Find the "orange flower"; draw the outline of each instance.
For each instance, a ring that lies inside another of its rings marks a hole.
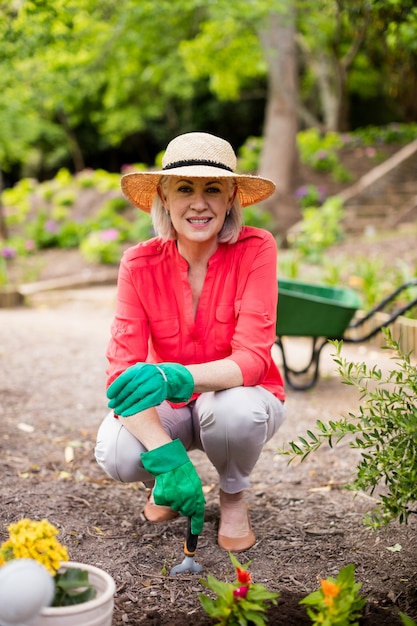
[[[340,591],[340,587],[335,583],[331,581],[325,579],[321,579],[320,582],[322,591],[325,597],[336,598]]]
[[[245,570],[240,568],[236,568],[236,571],[238,582],[244,585],[248,585],[252,583],[252,581],[251,576],[249,572]]]

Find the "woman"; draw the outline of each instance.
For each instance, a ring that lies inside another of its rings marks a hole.
[[[242,226],[242,207],[261,201],[274,193],[275,183],[261,177],[235,174],[236,158],[230,143],[207,133],[186,133],[170,142],[163,158],[161,171],[131,173],[122,177],[122,189],[127,198],[140,209],[151,213],[157,237],[130,248],[123,256],[119,272],[116,312],[107,353],[109,406],[112,410],[99,429],[96,450],[97,462],[114,478],[125,482],[143,481],[152,491],[143,512],[149,521],[165,521],[181,514],[190,517],[194,534],[201,534],[204,518],[204,499],[200,480],[186,451],[201,448],[219,473],[221,515],[218,534],[218,544],[227,551],[241,551],[253,546],[255,539],[244,498],[250,475],[266,442],[274,435],[284,418],[284,394],[282,378],[270,355],[275,338],[275,319],[277,300],[276,245],[272,235],[264,230]]]

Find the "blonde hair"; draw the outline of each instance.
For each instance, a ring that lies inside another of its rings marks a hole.
[[[218,235],[218,241],[221,243],[227,243],[231,244],[237,241],[243,224],[242,217],[242,207],[236,194],[234,202],[227,214],[223,226]],[[158,236],[165,240],[177,240],[177,234],[172,224],[170,216],[163,206],[163,204],[158,194],[156,193],[153,200],[151,211],[151,216],[154,229]],[[166,194],[171,176],[161,176],[159,183],[164,193]],[[230,186],[236,185],[235,179],[225,179]]]

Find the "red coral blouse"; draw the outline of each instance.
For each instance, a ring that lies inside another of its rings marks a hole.
[[[275,241],[270,232],[252,227],[243,227],[236,244],[220,244],[210,260],[196,316],[193,315],[192,296],[187,276],[188,264],[178,252],[175,241],[164,241],[157,237],[129,248],[122,257],[119,273],[116,309],[106,354],[109,364],[107,370],[107,386],[128,367],[138,362],[177,362],[184,365],[197,364],[227,358],[235,361],[241,370],[245,386],[262,385],[281,400],[285,398],[282,377],[271,356],[271,349],[276,337],[276,313],[278,292],[277,275],[277,253]]]

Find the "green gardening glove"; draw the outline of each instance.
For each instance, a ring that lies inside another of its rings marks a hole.
[[[153,490],[154,501],[157,505],[168,506],[177,511],[182,515],[191,518],[191,532],[198,536],[202,531],[204,520],[205,499],[203,494],[201,481],[194,467],[189,458],[185,448],[180,440],[177,439],[162,446],[144,453],[140,455],[144,468],[156,478]]]
[[[107,396],[109,400],[108,407],[113,409],[117,415],[127,417],[151,407],[157,406],[167,399],[175,403],[188,402],[194,391],[194,380],[188,369],[178,363],[163,363],[159,364],[137,363],[124,371],[107,389]]]

